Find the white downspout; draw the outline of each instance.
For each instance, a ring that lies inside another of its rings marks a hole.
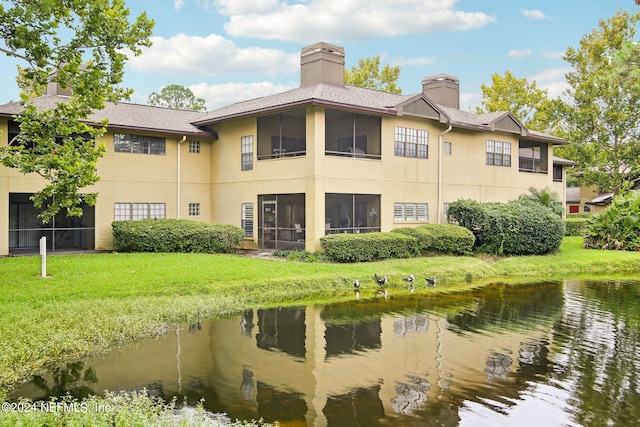
[[[439,224],[441,223],[442,209],[442,171],[443,139],[444,135],[452,130],[452,126],[450,125],[444,132],[439,135],[438,144],[438,185],[437,208],[437,223]]]
[[[181,152],[180,148],[181,144],[186,141],[186,136],[183,136],[181,140],[177,143],[177,209],[176,218],[179,219],[181,218],[181,212],[180,208],[181,202]]]

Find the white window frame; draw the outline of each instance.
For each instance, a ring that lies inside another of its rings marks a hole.
[[[188,206],[188,215],[191,216],[200,216],[200,203],[194,202],[196,203],[189,203]]]
[[[116,202],[114,205],[114,221],[129,220],[137,220],[153,218],[154,219],[161,219],[166,218],[166,203],[131,202]]]
[[[254,204],[249,202],[241,204],[241,226],[245,232],[245,237],[253,237],[254,235],[253,229],[254,225]]]
[[[201,150],[201,145],[200,141],[196,140],[189,140],[189,145],[188,152],[194,154],[200,154]]]
[[[429,218],[428,215],[428,203],[416,203],[396,202],[394,205],[394,222],[428,222]]]

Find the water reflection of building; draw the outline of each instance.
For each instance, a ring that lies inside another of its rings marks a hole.
[[[248,310],[238,317],[202,323],[196,328],[184,326],[159,339],[143,343],[122,353],[87,362],[95,371],[99,381],[94,390],[139,389],[141,385],[153,385],[165,399],[184,394],[193,404],[204,397],[207,409],[228,413],[232,418],[278,420],[287,425],[330,426],[381,425],[378,420],[387,417],[384,425],[411,425],[415,418],[439,420],[439,425],[458,426],[459,412],[465,401],[489,400],[510,403],[540,371],[540,366],[550,365],[547,357],[549,340],[547,328],[505,329],[505,320],[483,315],[488,303],[470,297],[464,304],[469,308],[448,316],[422,313],[400,314],[384,309],[384,305],[394,304],[394,300],[366,300],[357,302],[364,311],[348,316],[353,306],[344,305],[345,316],[335,312],[337,308],[306,307]],[[520,323],[528,315],[524,312],[516,315],[512,309],[508,314]]]

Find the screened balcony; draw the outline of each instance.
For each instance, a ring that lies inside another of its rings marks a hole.
[[[351,112],[327,109],[325,113],[325,155],[333,156],[372,159],[381,159],[381,117],[359,114],[355,114]]]

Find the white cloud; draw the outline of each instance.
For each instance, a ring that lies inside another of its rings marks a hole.
[[[538,88],[545,89],[547,90],[549,98],[556,99],[554,98],[562,97],[564,92],[570,87],[566,81],[565,74],[571,71],[572,67],[558,67],[556,68],[547,68],[528,78],[529,81],[536,81]]]
[[[149,48],[144,48],[142,55],[130,58],[129,63],[130,67],[135,70],[173,75],[190,75],[213,76],[231,73],[255,73],[280,74],[293,73],[299,71],[299,53],[289,54],[280,50],[255,47],[239,48],[231,41],[220,36],[212,34],[206,37],[190,36],[180,33],[169,38],[157,37],[152,37],[153,45]]]
[[[273,12],[282,8],[282,7],[287,5],[282,3],[277,0],[215,0],[214,3],[219,13],[226,16],[241,15],[266,12]]]
[[[511,58],[516,59],[523,59],[532,55],[532,50],[527,48],[528,49],[513,49],[508,52],[508,56]]]
[[[210,85],[206,83],[202,83],[189,86],[189,89],[198,97],[204,98],[207,102],[207,109],[211,110],[235,103],[283,92],[298,87],[299,81],[288,85],[277,85],[270,82],[259,82],[257,83],[228,83],[217,85]]]
[[[446,31],[462,31],[478,29],[495,22],[495,17],[481,12],[467,12],[454,9],[456,0],[401,0],[394,2],[383,0],[312,0],[291,4],[274,0],[257,0],[257,11],[253,7],[254,3],[246,0],[217,0],[215,4],[220,12],[230,17],[224,27],[228,34],[235,36],[250,37],[272,40],[294,41],[299,43],[314,42],[318,40],[336,41],[357,40],[373,37],[380,37]]]
[[[394,66],[398,65],[401,66],[417,66],[431,64],[436,62],[436,58],[432,57],[416,57],[410,58],[400,57],[392,60],[391,63]]]
[[[176,10],[179,10],[184,6],[185,0],[174,0],[174,6]]]
[[[538,10],[534,10],[520,9],[520,13],[524,16],[528,18],[535,19],[548,19],[548,16],[543,13],[542,11]]]
[[[563,51],[546,51],[542,53],[543,57],[550,59],[562,59],[563,56],[565,52]]]

